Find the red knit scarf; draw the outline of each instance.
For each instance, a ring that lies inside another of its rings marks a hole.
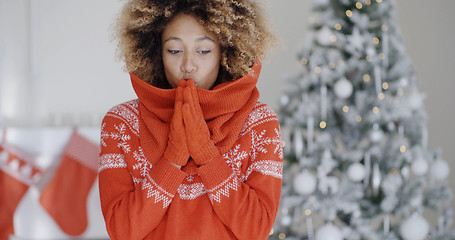
[[[203,113],[211,134],[211,137],[221,154],[226,153],[234,144],[248,116],[253,109],[259,97],[259,93],[256,87],[257,82],[261,68],[260,62],[256,62],[253,66],[249,74],[235,81],[223,83],[210,90],[201,89],[197,89],[199,100]],[[139,100],[139,124],[140,140],[142,147],[144,153],[149,162],[154,163],[162,156],[167,144],[169,129],[169,123],[173,114],[176,89],[163,89],[155,87],[143,81],[132,73],[130,73],[132,84]]]

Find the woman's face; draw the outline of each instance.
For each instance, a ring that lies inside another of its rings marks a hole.
[[[176,88],[180,79],[193,79],[198,88],[209,89],[212,87],[217,78],[220,65],[220,46],[215,35],[209,32],[199,23],[198,19],[190,15],[182,14],[175,17],[165,28],[162,35],[162,58],[164,66],[164,70],[167,80],[172,87]]]

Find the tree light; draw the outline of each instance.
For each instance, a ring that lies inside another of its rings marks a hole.
[[[309,216],[311,215],[312,211],[310,209],[306,209],[305,212],[306,215]]]
[[[339,30],[343,29],[342,28],[341,24],[337,23],[336,25],[335,23],[335,29],[339,31]]]
[[[378,108],[377,106],[373,107],[373,111],[372,109],[373,113],[377,114],[379,111],[379,107]]]
[[[361,2],[356,2],[356,4],[355,4],[357,9],[362,9],[363,6]]]
[[[373,39],[373,43],[377,45],[377,43],[378,45],[380,41],[378,37],[374,37]]]
[[[400,145],[400,152],[403,153],[406,151],[406,146],[402,145],[401,147]]]
[[[383,82],[382,84],[382,88],[385,90],[386,90],[390,87],[389,86],[387,82]]]
[[[327,124],[325,121],[321,121],[319,125],[321,129],[322,129],[326,128]]]

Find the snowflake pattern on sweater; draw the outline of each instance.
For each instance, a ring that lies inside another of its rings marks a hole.
[[[236,189],[238,182],[245,182],[249,176],[254,171],[277,178],[282,178],[282,162],[278,162],[273,160],[264,160],[256,161],[257,156],[261,153],[266,153],[271,150],[281,159],[283,155],[281,145],[281,141],[279,129],[275,128],[271,138],[266,129],[258,131],[253,129],[261,125],[270,121],[277,121],[276,115],[269,106],[258,102],[249,116],[240,133],[239,138],[247,134],[251,134],[251,145],[247,150],[239,144],[235,145],[222,156],[228,164],[234,171],[236,178],[233,175],[223,183],[211,189],[206,189],[203,183],[191,183],[195,177],[192,175],[187,176],[186,183],[182,183],[177,191],[180,198],[188,200],[197,198],[205,194],[209,194],[209,198],[219,202],[221,200],[220,196],[229,196],[229,192]],[[132,177],[135,184],[140,183],[144,177],[151,180],[141,187],[148,190],[147,197],[156,196],[160,196],[157,198],[164,201],[164,207],[171,203],[173,195],[168,193],[164,190],[159,188],[147,174],[152,167],[145,157],[140,146],[137,150],[132,152],[132,163],[127,163],[125,157],[130,155],[131,149],[132,133],[137,140],[139,136],[139,121],[138,100],[133,100],[116,106],[109,111],[106,116],[119,119],[123,122],[118,125],[113,124],[113,131],[109,131],[105,129],[107,123],[103,123],[101,137],[101,145],[106,147],[106,141],[109,139],[117,142],[116,146],[124,152],[125,156],[121,154],[101,154],[99,172],[113,168],[127,168],[130,164],[132,172]],[[241,170],[246,159],[250,158],[250,163],[245,172]]]
[[[224,239],[253,239],[259,235],[266,236],[272,225],[278,209],[282,175],[283,160],[282,145],[278,120],[274,112],[267,105],[257,102],[244,124],[233,146],[215,162],[199,167],[189,164],[180,170],[166,161],[159,160],[153,164],[147,160],[140,142],[139,133],[139,102],[137,99],[113,107],[106,115],[101,126],[101,149],[99,161],[100,187],[101,205],[111,239],[155,239],[167,235],[168,239],[181,238],[180,231],[188,228],[178,220],[190,218],[202,225],[211,224],[212,228],[201,231],[195,228],[193,234],[209,237],[215,232]],[[162,232],[168,227],[182,229],[174,231],[172,236]],[[198,212],[202,211],[199,218],[191,214],[195,206]],[[124,224],[125,219],[129,222],[126,228],[117,228],[118,224]],[[144,217],[148,219],[147,223],[143,222]],[[249,227],[241,226],[241,222]]]

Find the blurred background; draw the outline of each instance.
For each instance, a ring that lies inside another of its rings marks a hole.
[[[114,105],[135,98],[128,76],[123,70],[123,64],[115,59],[115,44],[112,40],[112,26],[124,1],[100,0],[0,0],[0,125],[3,130],[4,141],[30,156],[31,161],[43,171],[43,176],[50,176],[51,169],[56,167],[74,127],[78,128],[80,133],[95,144],[99,142],[99,125],[104,114]],[[398,23],[404,39],[407,53],[414,65],[419,82],[418,87],[425,95],[424,108],[428,115],[429,146],[441,149],[443,158],[450,163],[451,170],[455,169],[455,128],[450,125],[455,122],[455,80],[455,27],[455,0],[401,0],[396,2]],[[261,101],[276,109],[283,87],[284,78],[297,72],[301,64],[295,55],[304,40],[311,11],[312,1],[292,0],[268,0],[267,7],[272,23],[283,44],[264,64],[258,86],[261,93]],[[14,214],[14,229],[17,236],[26,239],[40,239],[63,238],[68,237],[39,204],[40,193],[48,180],[42,179],[31,186],[20,201]],[[81,237],[87,238],[107,238],[99,206],[96,181],[90,190],[88,198],[88,227]],[[455,191],[455,174],[450,174],[448,181]],[[5,194],[1,188],[0,195]]]

